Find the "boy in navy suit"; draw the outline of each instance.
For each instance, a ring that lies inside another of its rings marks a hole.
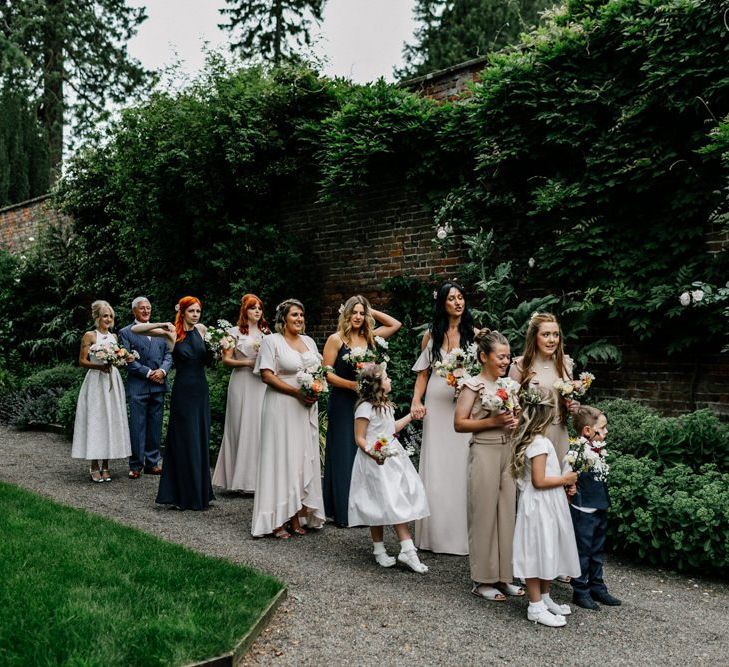
[[[607,483],[596,478],[594,471],[579,472],[576,488],[568,490],[573,493],[570,506],[581,568],[581,575],[570,582],[573,588],[573,602],[584,609],[599,610],[598,602],[610,606],[617,606],[621,604],[620,600],[609,593],[603,579],[604,547],[607,530],[607,511],[610,503]],[[573,417],[574,427],[579,436],[581,446],[587,445],[597,452],[604,447],[604,443],[607,433],[607,419],[604,413],[591,406],[581,406]]]
[[[168,390],[166,377],[172,365],[172,356],[163,338],[158,338],[132,333],[130,324],[119,332],[120,343],[128,350],[138,352],[140,358],[126,366],[127,374],[126,392],[129,409],[129,419],[132,455],[129,460],[129,478],[138,479],[142,473],[157,475],[161,474],[160,457],[164,402],[165,394]],[[148,298],[139,296],[132,301],[132,311],[135,317],[135,323],[147,323],[151,316],[151,305]]]

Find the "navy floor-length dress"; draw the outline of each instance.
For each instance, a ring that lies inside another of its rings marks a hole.
[[[354,409],[357,398],[355,391],[332,386],[328,401],[328,423],[326,441],[325,464],[323,487],[325,514],[340,526],[348,526],[348,503],[352,472],[357,449],[354,433]],[[344,342],[339,350],[334,365],[334,373],[342,379],[356,381],[356,370],[350,362],[343,359],[343,356],[350,352],[350,348]]]
[[[170,504],[183,509],[202,510],[208,508],[210,500],[214,500],[209,461],[210,411],[209,394],[205,371],[208,355],[205,344],[197,328],[188,331],[184,341],[176,343],[172,354],[176,372],[172,388],[169,421],[163,463],[163,469],[156,502],[160,504]]]

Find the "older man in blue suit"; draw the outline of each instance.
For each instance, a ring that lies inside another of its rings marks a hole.
[[[129,459],[129,478],[136,479],[143,473],[157,475],[161,474],[160,455],[164,402],[164,397],[168,389],[166,376],[172,365],[172,356],[163,338],[135,334],[131,330],[132,323],[119,331],[120,344],[130,351],[138,351],[139,359],[128,365],[126,391],[129,414],[132,455]],[[136,324],[149,322],[152,310],[149,300],[141,296],[133,299],[132,308]]]

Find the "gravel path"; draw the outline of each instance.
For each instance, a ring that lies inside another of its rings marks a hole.
[[[223,493],[208,512],[183,512],[155,507],[157,479],[151,476],[129,481],[122,461],[112,464],[113,483],[101,485],[90,484],[82,462],[70,460],[70,443],[56,434],[0,430],[0,480],[36,491],[61,503],[95,512],[207,554],[246,564],[275,575],[289,585],[289,597],[249,654],[249,664],[396,664],[406,660],[411,664],[447,665],[529,663],[596,665],[638,664],[643,665],[728,664],[729,586],[723,582],[688,577],[611,560],[605,572],[610,591],[624,600],[623,607],[590,612],[576,608],[565,629],[551,629],[526,622],[524,600],[490,603],[470,596],[467,558],[420,554],[432,571],[423,576],[395,568],[384,571],[371,560],[367,530],[326,527],[323,531],[284,542],[268,538],[252,539],[249,530],[253,499]],[[568,601],[570,588],[559,585],[552,594],[560,602]],[[397,552],[394,535],[387,536],[389,552]]]

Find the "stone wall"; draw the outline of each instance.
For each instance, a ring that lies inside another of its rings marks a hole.
[[[49,194],[27,201],[16,204],[0,209],[0,247],[15,253],[20,253],[29,248],[38,236],[42,229],[52,225],[70,223],[69,219],[51,206],[51,199]]]

